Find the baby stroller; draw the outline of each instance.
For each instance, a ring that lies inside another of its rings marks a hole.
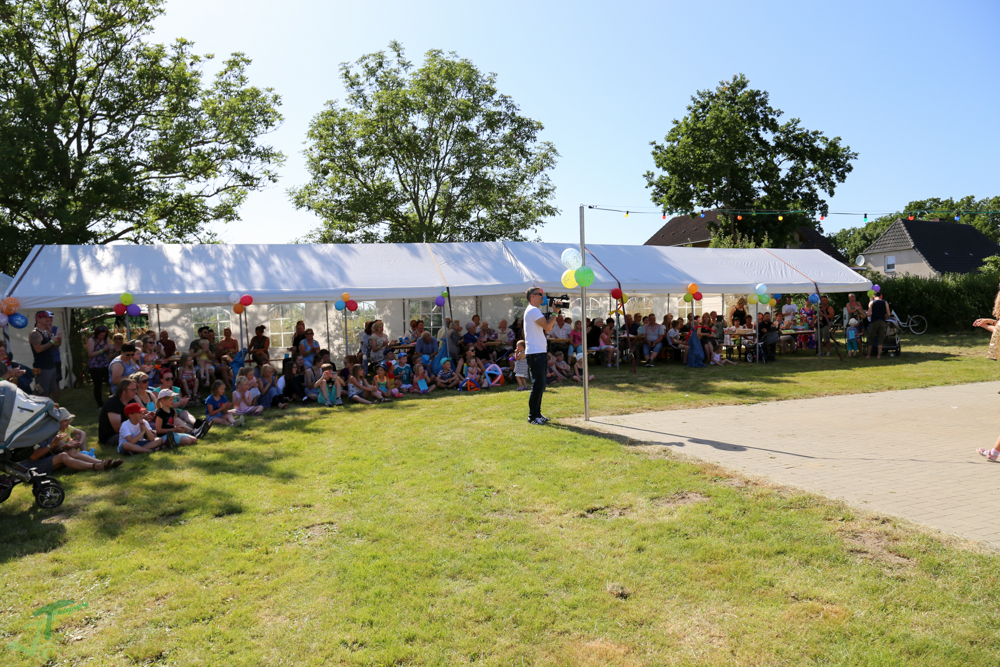
[[[23,460],[24,455],[37,448],[39,444],[51,438],[58,432],[60,424],[59,412],[50,399],[28,395],[10,382],[0,381],[0,503],[9,497],[14,486],[21,483],[30,484],[38,506],[45,509],[52,509],[60,506],[64,500],[65,494],[58,481],[49,476],[21,466],[14,460]]]
[[[900,336],[901,326],[899,321],[894,314],[886,319],[886,328],[883,343],[883,352],[887,353],[891,356],[897,356],[901,355],[901,338]]]
[[[768,354],[768,349],[776,346],[780,339],[780,332],[776,329],[772,329],[759,338],[756,344],[749,347],[746,354],[746,360],[751,363],[764,363],[776,361],[773,353]]]

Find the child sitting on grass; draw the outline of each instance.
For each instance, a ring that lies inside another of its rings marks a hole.
[[[452,369],[451,364],[451,360],[447,358],[443,360],[441,370],[437,377],[436,384],[438,388],[446,389],[458,387],[460,379]]]
[[[572,374],[572,369],[565,359],[562,351],[556,351],[554,354],[556,361],[555,366],[557,371],[562,375],[567,378]]]
[[[230,411],[230,405],[228,400],[225,395],[225,383],[221,380],[216,380],[211,387],[211,395],[205,400],[207,417],[206,421],[216,424],[232,426],[242,426],[244,422],[243,414],[235,420]]]
[[[413,393],[427,394],[434,390],[437,386],[432,378],[428,374],[422,363],[417,363],[414,368],[414,372],[412,380],[413,384],[409,391]],[[419,385],[420,380],[423,380],[426,385],[427,389],[421,389]]]
[[[527,385],[528,365],[526,359],[526,349],[524,340],[517,341],[515,351],[513,356],[514,360],[514,375],[517,381],[518,387],[517,391],[524,391],[530,389]]]
[[[314,384],[314,388],[318,390],[320,398],[326,407],[339,406],[344,405],[341,397],[344,387],[344,383],[339,375],[337,375],[331,363],[324,363],[321,367],[321,373],[318,380]]]
[[[147,423],[142,417],[143,407],[137,403],[129,403],[124,408],[124,416],[128,419],[120,425],[118,449],[119,453],[137,453],[144,454],[158,449],[164,445],[163,440],[154,434]]]
[[[557,360],[553,353],[549,352],[547,355],[547,369],[546,384],[549,384],[561,381],[567,378],[559,372],[556,366]]]
[[[179,372],[180,377],[178,386],[181,390],[183,396],[188,398],[192,405],[196,405],[200,399],[198,387],[197,372],[194,363],[194,358],[189,354],[186,353],[181,356],[179,364],[180,365]]]
[[[582,382],[582,359],[583,351],[578,356],[574,358],[572,368],[572,377],[575,382]],[[593,382],[595,379],[595,375],[589,373],[588,382]]]
[[[191,445],[197,443],[197,438],[190,433],[190,429],[184,421],[176,418],[176,412],[174,408],[175,394],[171,389],[163,389],[158,394],[155,404],[156,408],[155,415],[155,429],[156,435],[161,437],[167,446]],[[210,422],[206,421],[199,430],[199,435],[203,435],[210,426]]]
[[[263,411],[263,406],[256,404],[256,397],[251,396],[249,390],[249,381],[247,377],[240,375],[236,381],[236,388],[233,393],[233,412],[241,417],[244,415],[260,415]]]
[[[395,388],[403,392],[411,391],[413,386],[413,370],[407,361],[407,357],[405,353],[401,353],[398,357],[398,362],[394,370],[395,379],[394,384]]]
[[[60,406],[60,427],[58,432],[62,437],[62,443],[64,448],[73,448],[83,450],[85,444],[86,436],[85,432],[72,426],[71,422],[76,417],[65,408]]]
[[[348,396],[351,401],[364,404],[372,404],[373,399],[382,402],[383,397],[377,389],[366,382],[364,374],[364,369],[362,364],[355,364],[351,371],[351,375],[348,386]]]
[[[393,381],[387,376],[388,363],[382,362],[376,367],[376,375],[374,382],[377,392],[381,394],[385,403],[391,401],[390,395],[398,397],[399,393],[393,385]]]

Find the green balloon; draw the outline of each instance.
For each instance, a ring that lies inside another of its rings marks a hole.
[[[870,289],[869,291],[868,289],[867,295],[870,297],[868,298],[873,298],[875,294],[875,291]]]
[[[576,282],[582,287],[588,287],[593,284],[595,277],[593,270],[590,267],[584,266],[576,269],[575,274]]]
[[[683,300],[688,303],[691,303],[693,300],[693,295],[689,293],[685,293],[683,296]]]

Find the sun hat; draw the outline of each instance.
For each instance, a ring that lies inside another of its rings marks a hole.
[[[175,395],[175,389],[161,389],[157,395],[157,400],[163,399],[168,397],[173,398]]]
[[[858,324],[858,320],[855,318],[851,318],[848,323],[849,326],[855,326]]]
[[[420,359],[421,363],[426,365],[426,364],[430,363],[430,359],[429,355],[425,354],[423,355],[422,355]]]
[[[71,414],[68,409],[64,407],[59,407],[59,420],[62,421],[69,420],[75,418],[75,415]]]
[[[130,403],[125,406],[123,413],[127,416],[136,413],[141,413],[143,409],[142,406],[136,403]]]

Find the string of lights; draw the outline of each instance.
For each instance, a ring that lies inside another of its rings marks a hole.
[[[744,215],[751,216],[777,216],[779,221],[783,219],[784,215],[797,214],[806,214],[812,217],[819,215],[819,220],[823,221],[829,216],[862,216],[864,224],[869,221],[869,213],[842,211],[831,211],[824,215],[815,210],[793,209],[758,209],[742,210],[714,209],[702,211],[689,210],[675,211],[665,211],[661,209],[651,210],[609,207],[598,205],[588,205],[589,209],[612,212],[624,213],[627,218],[630,214],[641,215],[661,215],[664,220],[669,216],[685,216],[693,217],[697,215],[704,219],[707,213],[723,213],[736,215],[737,220],[742,220]],[[883,211],[880,215],[888,215],[899,214],[913,220],[918,217],[933,215],[945,215],[954,216],[954,221],[960,221],[963,215],[998,214],[1000,211],[982,210],[923,209],[911,211]]]

